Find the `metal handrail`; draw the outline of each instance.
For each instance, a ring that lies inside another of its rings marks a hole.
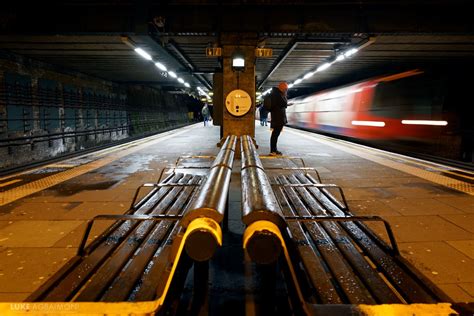
[[[310,183],[298,183],[294,184],[290,183],[285,184],[281,183],[273,183],[272,186],[287,187],[307,187],[312,188],[310,187],[317,188],[334,188],[338,190],[341,197],[343,201],[343,205],[340,205],[339,201],[336,200],[332,195],[328,194],[326,194],[322,189],[321,191],[324,195],[332,201],[332,202],[337,204],[342,207],[344,211],[349,209],[348,204],[343,191],[341,187],[335,184]]]
[[[135,203],[139,195],[141,189],[145,187],[159,188],[160,187],[182,187],[199,186],[202,184],[186,183],[145,183],[141,185],[136,189],[136,190],[130,206],[130,209],[136,209],[135,207]]]
[[[98,215],[91,219],[87,221],[87,225],[80,243],[79,247],[77,251],[77,255],[82,257],[89,254],[89,252],[86,252],[84,248],[93,225],[94,221],[99,220],[130,220],[147,221],[145,220],[159,221],[166,220],[177,221],[181,219],[183,215],[174,215],[161,214],[157,215]]]
[[[285,216],[285,220],[289,221],[306,222],[314,222],[335,221],[340,222],[363,221],[374,221],[383,222],[389,238],[391,244],[392,250],[395,255],[400,255],[399,247],[397,243],[392,229],[388,221],[385,220],[379,216],[348,216],[344,217],[330,216]]]

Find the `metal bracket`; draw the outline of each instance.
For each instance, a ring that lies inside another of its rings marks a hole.
[[[318,181],[318,182],[322,182],[319,173],[316,168],[310,167],[267,167],[269,168],[265,168],[265,170],[287,170],[306,171],[311,171],[315,173],[317,177]]]
[[[146,183],[141,185],[140,185],[136,190],[130,206],[130,209],[135,209],[135,204],[138,197],[141,189],[145,187],[157,188],[164,187],[184,187],[195,186],[199,186],[202,184],[182,183]]]
[[[285,220],[289,221],[306,222],[313,222],[334,221],[341,222],[364,221],[374,221],[383,222],[389,238],[391,244],[392,250],[395,255],[400,255],[399,248],[394,235],[392,229],[390,225],[387,221],[382,218],[378,216],[349,216],[345,217],[323,216],[284,216]]]
[[[77,251],[77,255],[82,257],[89,254],[89,251],[86,252],[84,248],[93,225],[94,221],[99,220],[130,220],[147,221],[145,220],[159,221],[166,220],[177,221],[181,219],[183,215],[174,215],[161,214],[157,215],[99,215],[94,217],[94,218],[87,221],[87,225],[81,242]]]
[[[305,184],[301,183],[293,184],[289,183],[287,184],[275,183],[270,185],[273,185],[271,186],[288,187],[295,187],[324,188],[328,189],[333,188],[338,189],[339,193],[341,196],[343,202],[342,206],[341,204],[336,198],[324,190],[320,190],[324,195],[334,203],[344,210],[348,210],[349,208],[345,196],[341,187],[335,184],[308,183]]]

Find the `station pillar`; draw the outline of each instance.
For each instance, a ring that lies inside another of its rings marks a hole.
[[[253,140],[255,133],[255,63],[256,34],[222,34],[220,41],[222,48],[222,66],[223,71],[222,76],[216,76],[213,78],[223,80],[220,82],[215,82],[214,85],[219,87],[217,97],[222,99],[222,115],[221,136],[224,140],[228,135],[250,135]],[[234,59],[240,59],[236,64]]]

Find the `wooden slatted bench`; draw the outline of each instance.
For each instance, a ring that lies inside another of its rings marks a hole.
[[[180,260],[183,249],[200,260],[208,260],[222,240],[219,224],[222,220],[225,209],[236,142],[236,136],[229,136],[214,161],[192,157],[178,159],[179,164],[172,173],[159,183],[142,185],[152,189],[137,203],[133,202],[130,210],[123,215],[101,215],[89,221],[77,255],[36,291],[27,298],[27,302],[125,302],[154,301],[150,304],[135,305],[137,313],[146,309],[153,313],[162,306],[173,280],[173,275],[186,274],[190,266],[189,259]],[[96,220],[116,220],[113,224],[100,236],[85,247],[91,227]],[[118,311],[117,307],[100,303],[77,305],[84,311]],[[197,255],[193,248],[197,246],[209,249],[204,251],[206,258]],[[133,307],[120,303],[127,310],[133,311]],[[138,189],[134,199],[140,194]]]
[[[299,304],[303,304],[300,310],[304,313],[312,313],[316,310],[323,311],[337,312],[337,310],[328,310],[326,304],[333,304],[346,312],[355,312],[346,306],[365,304],[412,304],[416,303],[435,304],[439,302],[451,302],[450,298],[419,272],[401,256],[389,224],[378,216],[355,216],[350,212],[341,189],[334,184],[322,184],[316,171],[310,167],[300,166],[285,158],[273,158],[260,160],[255,154],[255,148],[247,149],[243,147],[252,145],[250,139],[242,139],[242,153],[251,158],[242,158],[242,166],[252,166],[259,170],[260,180],[255,180],[255,176],[242,172],[243,191],[246,190],[247,194],[262,195],[255,197],[247,197],[243,204],[243,220],[249,224],[252,212],[254,218],[259,214],[258,221],[266,220],[278,226],[283,239],[281,247],[290,254],[279,257],[286,260],[289,268],[285,269],[294,290],[294,300]],[[379,222],[386,228],[390,246],[365,225],[367,221]],[[264,186],[259,188],[244,188],[244,183],[250,183],[254,186]],[[261,200],[267,200],[265,204],[273,207],[262,207]],[[282,217],[287,225],[282,226],[280,222]],[[274,189],[268,193],[268,184]],[[274,199],[278,206],[268,200]]]

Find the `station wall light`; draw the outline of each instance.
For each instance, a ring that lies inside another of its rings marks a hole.
[[[245,56],[239,49],[235,51],[232,57],[232,67],[234,71],[243,71],[245,68]]]

